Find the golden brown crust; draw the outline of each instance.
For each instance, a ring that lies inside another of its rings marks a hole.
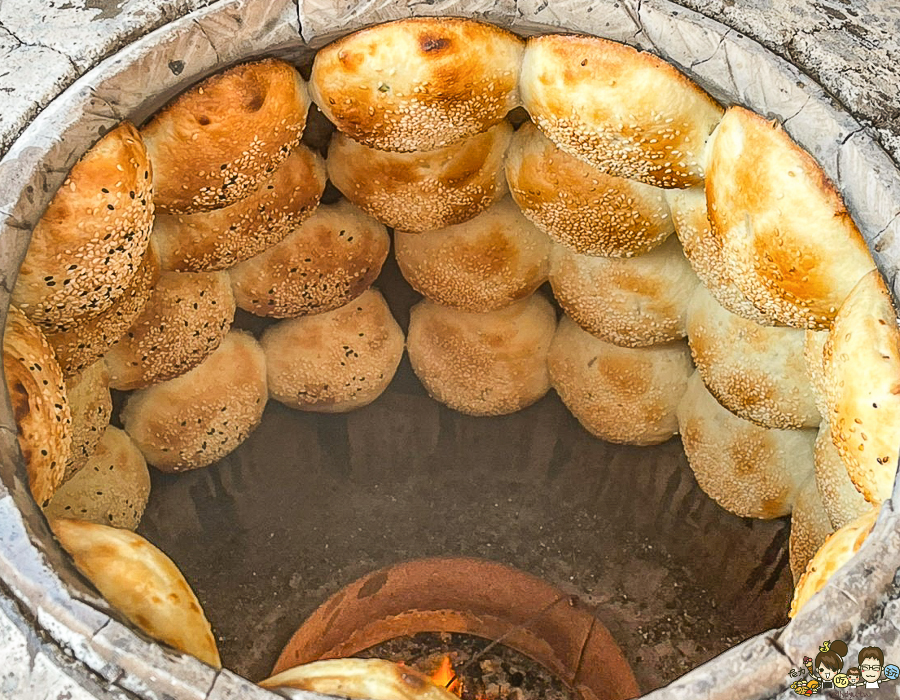
[[[408,351],[413,370],[431,396],[454,410],[471,415],[501,415],[515,412],[539,400],[550,388],[546,358],[556,327],[556,317],[552,307],[539,292],[526,299],[495,311],[483,313],[472,313],[441,306],[425,300],[412,307],[408,335]]]
[[[329,311],[345,305],[369,288],[379,274],[390,248],[390,239],[384,226],[363,213],[344,199],[336,203],[319,207],[315,213],[282,241],[256,256],[228,270],[237,306],[259,316],[286,318]]]
[[[85,320],[80,320],[67,331],[48,334],[48,340],[53,347],[65,375],[70,376],[77,374],[98,360],[127,330],[142,311],[160,275],[159,259],[155,244],[152,240],[137,271],[132,278],[130,286],[117,298],[113,305],[100,314]]]
[[[889,293],[878,271],[874,270],[859,281],[840,308],[824,347],[824,365],[832,440],[840,453],[852,481],[869,502],[878,504],[890,497],[898,466],[898,436],[900,432],[900,333]]]
[[[709,215],[715,235],[719,238],[727,271],[746,298],[766,315],[784,325],[819,330],[829,328],[838,309],[857,281],[875,265],[861,235],[836,190],[810,155],[795,144],[781,127],[739,106],[730,108],[712,138],[706,188]]]
[[[824,363],[824,347],[829,335],[829,331],[821,331],[805,330],[803,354],[806,369],[817,410],[826,420],[829,413],[826,396],[827,392]]]
[[[821,420],[807,375],[803,352],[806,333],[798,329],[763,326],[731,313],[722,307],[702,285],[698,285],[689,305],[687,315],[687,333],[694,361],[710,393],[726,408],[742,418],[765,427],[787,429],[818,427]]]
[[[403,332],[394,319],[382,295],[374,289],[369,289],[345,306],[329,312],[283,321],[267,328],[259,342],[266,355],[267,377],[270,397],[292,408],[309,411],[332,413],[345,412],[370,404],[385,390],[391,381],[403,355],[405,344]]]
[[[684,338],[687,306],[699,281],[684,256],[676,238],[672,237],[661,245],[642,255],[632,258],[609,258],[580,255],[563,246],[554,245],[551,254],[550,280],[554,295],[565,312],[583,328],[602,340],[626,347],[641,347]]]
[[[77,375],[66,378],[66,390],[72,418],[72,448],[66,466],[63,483],[83,467],[87,459],[91,456],[109,424],[112,410],[112,402],[109,386],[109,370],[105,360],[101,358]]]
[[[608,442],[638,445],[659,444],[679,432],[675,410],[686,388],[687,382],[693,370],[687,345],[682,341],[642,348],[625,348],[602,341],[583,330],[566,316],[562,318],[549,352],[548,363],[552,385],[569,410],[590,433]]]
[[[124,428],[138,446],[148,463],[162,471],[175,472],[207,466],[234,450],[259,424],[268,398],[265,357],[258,343],[248,332],[231,330],[218,349],[203,362],[185,375],[131,393],[122,411],[121,418]]]
[[[110,349],[105,356],[110,370],[110,387],[121,390],[133,390],[176,377],[196,367],[217,348],[231,327],[235,310],[235,304],[228,275],[224,272],[164,272],[154,288],[147,303],[133,324]]]
[[[821,590],[834,573],[852,558],[862,545],[873,528],[879,511],[878,507],[871,507],[867,513],[841,528],[829,536],[808,564],[795,589],[789,615],[793,618],[815,593]]]
[[[790,513],[802,485],[813,473],[813,447],[816,434],[814,430],[784,430],[763,428],[738,417],[720,405],[706,389],[699,373],[695,372],[677,409],[677,414],[683,447],[700,488],[723,507],[739,516],[768,519],[780,517]]]
[[[153,219],[152,173],[146,149],[136,129],[129,122],[123,122],[91,148],[73,168],[35,228],[12,295],[12,302],[46,332],[66,331],[75,323],[106,311],[130,286],[147,248]]]
[[[7,389],[18,431],[18,441],[27,471],[30,490],[35,501],[41,506],[45,506],[62,481],[72,442],[70,409],[68,403],[64,378],[52,348],[39,328],[14,306],[9,306],[3,340],[3,367]]]
[[[724,111],[712,98],[676,69],[656,56],[615,42],[595,37],[571,35],[545,35],[528,38],[520,75],[520,92],[523,103],[537,126],[565,151],[610,174],[665,188],[684,188],[701,184],[704,175],[703,152],[705,143]]]
[[[512,126],[504,121],[485,132],[474,135],[458,143],[431,151],[408,153],[391,153],[366,147],[339,133],[335,134],[329,146],[327,163],[328,175],[335,186],[353,203],[384,224],[403,231],[420,232],[433,230],[460,223],[472,218],[509,192],[503,170],[504,154],[512,134]]]
[[[103,431],[102,438],[82,469],[59,488],[44,511],[47,518],[69,518],[133,530],[139,525],[149,497],[151,484],[146,462],[137,447],[125,432],[113,426],[109,426]]]
[[[167,213],[191,213],[216,209],[233,203],[249,195],[285,160],[301,138],[310,104],[306,87],[295,68],[280,60],[267,59],[236,66],[208,78],[180,96],[158,113],[141,131],[154,165],[155,179],[155,201],[159,211]]]
[[[774,319],[766,316],[747,299],[735,284],[724,262],[721,242],[712,230],[708,217],[705,189],[701,187],[679,190],[665,190],[678,238],[682,245],[684,254],[701,281],[720,304],[730,312],[762,325],[777,325]]]
[[[360,143],[386,151],[426,151],[442,147],[486,130],[503,119],[507,113],[518,105],[517,79],[524,43],[522,39],[499,27],[459,18],[412,18],[382,24],[350,34],[318,51],[313,66],[310,84],[312,99],[337,128]]]
[[[112,605],[147,634],[216,668],[222,667],[212,631],[196,596],[174,563],[162,552],[142,537],[130,531],[77,520],[57,519],[50,522],[51,528],[63,547],[73,558],[76,566]]]
[[[289,157],[250,195],[228,206],[207,212],[177,215],[161,214],[155,218],[153,236],[159,247],[162,269],[190,272],[223,270],[262,252],[282,239],[310,216],[318,205],[327,180],[324,161],[318,154],[301,145],[294,149]]]
[[[850,478],[846,467],[832,440],[830,426],[826,418],[821,424],[815,445],[815,473],[817,485],[822,499],[824,509],[835,529],[842,527],[871,509],[871,505],[856,488]]]
[[[547,278],[549,267],[550,239],[527,220],[510,198],[506,198],[467,222],[436,231],[419,234],[394,231],[395,257],[403,275],[413,288],[436,303],[473,312],[496,310],[531,295]]]
[[[810,478],[801,487],[791,513],[791,526],[789,542],[789,557],[790,567],[795,585],[803,574],[809,562],[834,530],[824,508],[815,478]]]
[[[565,152],[544,136],[531,122],[520,127],[513,137],[506,156],[505,171],[511,194],[525,215],[550,237],[580,254],[619,257],[631,257],[648,251],[660,244],[675,230],[663,190],[635,181],[609,175]]]

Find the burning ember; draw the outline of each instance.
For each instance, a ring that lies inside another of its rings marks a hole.
[[[462,697],[462,684],[460,679],[456,675],[451,662],[450,654],[443,656],[439,666],[435,672],[431,675],[432,682],[439,686],[448,690],[461,697]]]

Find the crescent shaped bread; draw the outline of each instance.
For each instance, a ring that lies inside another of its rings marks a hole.
[[[151,485],[149,472],[144,458],[138,448],[125,432],[113,426],[108,426],[96,448],[83,467],[57,490],[43,513],[49,518],[72,518],[132,530],[138,527],[149,498]]]
[[[823,420],[815,444],[815,473],[817,485],[822,499],[824,509],[835,529],[842,527],[871,509],[871,505],[857,489],[851,480],[840,454],[832,441],[830,425],[827,420]]]
[[[71,451],[72,440],[71,415],[64,378],[52,348],[39,328],[14,306],[9,306],[3,338],[3,369],[8,393],[17,428],[18,443],[25,463],[31,495],[40,506],[45,506],[61,483]]]
[[[846,466],[852,481],[869,502],[878,504],[890,497],[898,466],[898,453],[900,429],[900,332],[889,293],[878,271],[874,269],[857,284],[841,307],[824,347],[824,366],[832,439]]]
[[[224,272],[163,272],[140,315],[105,356],[110,370],[110,387],[120,390],[132,390],[177,377],[197,366],[216,349],[230,329],[234,316],[235,304],[228,275]]]
[[[436,303],[475,312],[495,310],[529,296],[547,279],[551,244],[549,237],[529,222],[510,198],[505,198],[469,221],[439,230],[419,234],[394,231],[395,256],[402,274],[414,289]]]
[[[605,342],[584,331],[566,316],[562,318],[549,352],[548,363],[552,385],[566,406],[588,432],[608,442],[638,445],[659,444],[679,432],[675,411],[693,371],[687,344],[683,341],[638,348],[622,347]]]
[[[182,214],[215,209],[227,206],[251,194],[288,156],[302,136],[310,103],[306,85],[295,68],[281,60],[267,59],[235,66],[210,77],[188,90],[155,115],[141,131],[154,166],[155,203],[160,212]]]
[[[131,286],[147,248],[153,220],[152,171],[145,146],[136,128],[124,121],[98,141],[72,169],[35,228],[12,293],[12,302],[47,333],[67,331],[76,323],[105,311]]]
[[[344,200],[320,206],[313,215],[281,241],[258,255],[235,266],[228,271],[237,306],[255,315],[278,318],[287,318],[330,311],[345,305],[369,288],[379,274],[390,250],[390,238],[384,226]]]
[[[522,39],[499,27],[459,18],[412,18],[382,24],[350,34],[319,50],[314,60],[310,81],[310,92],[315,103],[339,130],[359,142],[386,151],[426,151],[442,147],[486,130],[501,121],[509,111],[518,106],[517,80],[524,44]]]
[[[784,430],[764,428],[739,418],[720,405],[704,386],[699,372],[695,372],[677,409],[677,416],[684,450],[700,488],[724,508],[739,516],[771,519],[789,514],[803,485],[814,471],[813,451],[816,434],[815,430]]]
[[[438,305],[425,299],[411,308],[407,344],[409,356],[413,370],[432,398],[457,411],[474,416],[503,415],[515,412],[536,402],[550,389],[550,381],[547,366],[547,355],[556,327],[556,317],[553,307],[539,292],[530,297],[498,310],[484,313],[472,313]]]
[[[698,285],[689,305],[687,315],[687,332],[693,358],[707,388],[723,406],[740,417],[765,427],[787,429],[818,427],[821,420],[809,381],[804,358],[805,332],[799,329],[762,326],[725,310],[702,285]]]
[[[713,232],[708,218],[705,189],[701,186],[682,190],[665,190],[677,236],[682,245],[684,254],[702,283],[722,306],[732,313],[762,325],[777,325],[773,319],[766,316],[751,303],[746,298],[736,285],[724,263],[721,243]]]
[[[551,250],[549,279],[556,299],[564,311],[583,328],[602,340],[626,347],[640,347],[682,339],[686,334],[686,313],[688,304],[699,281],[685,258],[676,237],[671,237],[662,244],[645,254],[632,258],[611,258],[580,255],[556,243]]]
[[[63,482],[67,481],[75,473],[82,468],[95,449],[110,422],[112,410],[112,401],[109,385],[109,368],[102,358],[77,375],[66,378],[66,391],[72,419],[72,446],[70,456],[67,462]]]
[[[714,231],[721,243],[725,268],[741,291],[762,313],[783,325],[820,330],[829,328],[838,309],[859,279],[874,268],[874,262],[861,235],[839,195],[812,157],[795,144],[781,127],[739,106],[728,109],[712,138],[706,186],[709,215]]]
[[[367,405],[380,396],[392,380],[404,352],[405,340],[382,295],[370,288],[348,304],[333,311],[282,321],[266,328],[260,342],[266,357],[269,396],[293,409],[330,413],[346,412]]]
[[[260,686],[271,689],[291,688],[350,698],[377,700],[454,700],[457,696],[434,683],[428,678],[414,669],[381,659],[342,658],[318,661],[292,668],[262,681]]]
[[[821,590],[834,573],[850,560],[860,548],[874,527],[879,511],[879,507],[871,507],[869,511],[836,531],[828,538],[808,564],[795,589],[790,609],[789,615],[792,619],[816,593]]]
[[[329,178],[348,200],[387,226],[409,232],[429,231],[461,223],[472,218],[508,193],[508,189],[503,170],[504,155],[513,132],[512,126],[504,120],[484,132],[473,135],[457,143],[434,150],[409,153],[398,153],[376,150],[360,144],[339,132],[334,134],[329,146],[327,164]]]
[[[310,216],[318,205],[327,180],[324,158],[302,145],[298,145],[287,158],[252,194],[230,205],[207,212],[177,215],[161,214],[156,217],[152,235],[159,247],[162,269],[193,272],[223,270],[258,254],[281,240]]]
[[[505,170],[511,194],[525,215],[556,242],[565,245],[580,254],[601,256],[630,257],[647,252],[664,241],[675,230],[663,190],[635,181],[610,175],[565,152],[548,139],[531,123],[526,122],[515,132],[507,152]]]
[[[817,480],[811,476],[804,484],[799,491],[791,513],[791,525],[789,541],[789,563],[795,585],[798,583],[809,562],[834,530],[823,504],[823,500],[817,486]]]
[[[164,472],[175,472],[205,467],[231,452],[248,437],[260,422],[268,398],[265,357],[259,344],[248,332],[233,330],[226,335],[218,349],[199,365],[183,375],[131,393],[120,415],[124,429],[135,442],[149,464]]]
[[[68,376],[77,374],[103,356],[133,323],[145,306],[160,276],[159,259],[155,243],[152,239],[137,272],[133,277],[130,286],[102,313],[81,321],[66,331],[48,334],[48,340],[53,347],[63,372]]]
[[[147,634],[216,668],[222,667],[212,630],[196,596],[175,564],[162,552],[141,536],[127,530],[71,519],[50,520],[51,528],[65,550],[73,557],[76,567],[84,574],[111,605]]]
[[[665,188],[684,188],[701,184],[704,176],[703,154],[706,142],[722,115],[723,110],[711,97],[676,69],[658,57],[609,40],[586,36],[550,34],[528,38],[519,80],[519,88],[523,103],[535,124],[563,150],[610,174]]]

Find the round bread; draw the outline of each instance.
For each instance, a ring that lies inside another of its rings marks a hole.
[[[554,245],[551,254],[550,281],[554,295],[565,312],[584,329],[604,341],[627,347],[641,347],[680,339],[686,335],[686,311],[688,303],[699,281],[684,256],[676,238],[672,237],[646,254],[633,258],[609,258],[580,255],[563,246]]]
[[[720,241],[713,232],[708,217],[705,191],[701,186],[682,190],[665,190],[674,223],[676,233],[682,245],[683,252],[697,275],[720,305],[732,313],[762,325],[776,325],[775,321],[758,310],[739,290],[725,265]]]
[[[51,528],[63,547],[73,557],[76,567],[84,574],[111,605],[147,634],[216,668],[222,667],[212,630],[196,596],[175,564],[162,552],[141,536],[127,530],[71,519],[50,520]]]
[[[325,695],[336,695],[349,698],[377,700],[453,700],[458,697],[451,692],[437,685],[428,678],[411,667],[380,659],[341,658],[318,661],[295,667],[262,681],[260,686],[271,689],[288,688],[309,691]]]
[[[93,317],[81,320],[69,330],[48,334],[48,340],[53,347],[61,367],[67,376],[75,375],[102,357],[136,320],[146,304],[160,276],[159,258],[156,249],[155,242],[151,241],[140,266],[130,285],[107,310]]]
[[[121,418],[124,428],[135,442],[149,464],[163,471],[174,472],[205,467],[231,452],[244,441],[260,422],[268,396],[266,377],[265,357],[259,344],[249,333],[232,330],[226,336],[217,350],[199,365],[185,375],[131,393],[122,411]]]
[[[638,445],[659,444],[679,432],[675,410],[685,390],[692,368],[688,346],[682,341],[642,348],[625,348],[605,342],[584,331],[567,317],[561,320],[550,350],[548,362],[552,386],[570,411],[590,433],[608,442]]]
[[[706,185],[709,218],[722,247],[725,268],[745,297],[767,316],[784,325],[820,330],[829,328],[837,310],[858,280],[875,266],[871,255],[838,194],[812,157],[796,145],[780,127],[741,107],[730,107],[713,136]]]
[[[840,454],[832,441],[830,425],[827,420],[823,420],[815,444],[815,473],[817,485],[822,499],[823,507],[834,529],[842,527],[871,509],[871,505],[856,488],[850,478]]]
[[[150,494],[150,478],[145,459],[125,432],[113,426],[108,426],[95,450],[82,468],[59,488],[44,511],[47,518],[72,518],[135,531],[140,522]]]
[[[166,213],[193,213],[227,206],[251,194],[285,159],[301,139],[310,102],[306,87],[296,69],[281,60],[267,59],[236,66],[206,79],[177,98],[154,117],[141,131],[154,166],[155,176],[155,202],[160,211]]]
[[[704,176],[703,152],[706,141],[720,119],[723,110],[711,97],[676,69],[658,57],[612,41],[596,37],[550,34],[528,38],[518,85],[523,103],[537,126],[563,150],[610,174],[665,188],[684,188],[700,184]]]
[[[824,364],[824,347],[829,335],[829,331],[819,331],[807,330],[805,333],[803,355],[810,384],[817,410],[821,416],[828,416],[829,412],[826,395],[827,391]]]
[[[526,216],[558,243],[565,245],[580,254],[619,257],[631,257],[648,251],[663,242],[674,230],[672,220],[663,190],[638,182],[610,175],[565,152],[548,139],[532,124],[528,122],[520,127],[513,137],[507,153],[505,171],[511,194]]]
[[[83,467],[87,460],[91,456],[109,424],[112,410],[112,402],[109,386],[110,375],[106,361],[102,358],[77,375],[66,379],[66,391],[72,419],[72,445],[70,455],[66,464],[63,483]]]
[[[808,564],[795,589],[789,615],[792,619],[809,600],[814,595],[821,590],[834,573],[850,560],[860,548],[873,528],[879,511],[878,507],[870,507],[869,511],[836,531],[828,538]]]
[[[412,368],[430,395],[438,401],[462,413],[478,416],[509,414],[533,404],[550,389],[546,358],[556,327],[556,317],[552,305],[538,293],[499,310],[483,313],[465,312],[424,300],[411,308],[407,346]]]
[[[148,244],[153,217],[151,169],[146,149],[139,134],[130,123],[123,122],[94,145],[72,169],[35,228],[12,294],[12,302],[47,332],[65,331],[83,319],[104,312],[131,286]]]
[[[281,240],[310,216],[318,205],[327,180],[324,161],[321,156],[300,144],[283,163],[250,195],[230,205],[207,212],[178,215],[161,214],[156,217],[153,234],[158,245],[163,269],[194,272],[223,270],[258,254]]]
[[[795,585],[803,574],[809,562],[834,530],[823,504],[815,479],[811,477],[801,487],[791,513],[791,525],[789,541],[789,563]]]
[[[900,333],[889,293],[878,271],[874,269],[857,284],[841,307],[824,347],[824,364],[832,439],[846,465],[851,480],[869,502],[879,504],[890,496],[898,466],[898,453],[900,429]]]
[[[410,153],[394,153],[376,150],[360,144],[340,133],[334,134],[328,150],[327,167],[330,180],[349,200],[386,225],[403,231],[420,232],[443,228],[469,220],[509,192],[503,171],[503,159],[513,131],[511,125],[504,121],[485,132],[474,135],[458,143],[430,151]]]
[[[141,388],[176,377],[194,368],[214,351],[228,332],[234,318],[235,304],[228,273],[221,272],[163,272],[140,315],[105,356],[110,370],[110,386],[121,391]]]
[[[370,404],[387,388],[402,358],[405,342],[402,330],[394,319],[382,295],[374,289],[369,289],[347,305],[329,312],[282,321],[267,328],[260,341],[266,356],[267,376],[270,397],[292,408],[327,413],[345,412]]]
[[[695,364],[707,388],[723,406],[740,417],[765,427],[787,429],[818,426],[821,420],[807,374],[804,356],[805,332],[799,329],[762,326],[725,310],[702,285],[698,285],[688,307],[687,318],[688,339]]]
[[[489,311],[501,308],[530,295],[548,278],[551,240],[527,220],[510,198],[505,198],[469,221],[440,230],[419,234],[396,231],[394,235],[395,257],[403,275],[413,288],[436,303],[473,312]]]
[[[767,429],[739,418],[720,405],[704,386],[699,372],[695,372],[677,409],[679,428],[685,453],[701,489],[726,509],[742,517],[775,518],[789,514],[802,486],[813,473],[813,453],[816,431],[808,429],[798,430]]]
[[[509,111],[518,106],[517,80],[524,44],[522,39],[499,27],[459,18],[411,18],[382,24],[353,33],[319,50],[314,60],[310,82],[310,92],[315,103],[337,128],[360,143],[386,151],[425,151],[439,148],[484,131],[501,121]]]
[[[344,199],[336,203],[319,207],[313,215],[280,242],[258,255],[231,268],[229,273],[237,306],[255,315],[282,318],[325,312],[344,306],[370,287],[379,274],[390,248],[390,239],[384,226],[360,211]]]
[[[62,481],[72,445],[71,416],[63,375],[50,345],[41,330],[14,306],[9,306],[7,314],[3,340],[3,367],[6,386],[17,428],[18,444],[25,462],[31,494],[39,505],[45,506]]]

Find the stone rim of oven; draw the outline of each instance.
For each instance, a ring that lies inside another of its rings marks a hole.
[[[323,18],[303,15],[293,0],[225,0],[188,14],[136,40],[81,77],[44,109],[14,142],[0,164],[0,258],[6,282],[0,286],[0,316],[4,321],[11,286],[28,244],[28,233],[86,144],[127,115],[139,121],[183,87],[231,63],[263,55],[280,55],[291,47],[312,51],[337,36],[329,27],[340,26],[340,35],[366,25],[416,14],[473,14],[468,3],[453,1],[436,6],[369,6],[342,21],[316,25]],[[739,102],[762,114],[783,120],[787,132],[816,158],[841,191],[896,299],[900,290],[900,220],[893,208],[900,199],[900,173],[887,155],[849,114],[838,110],[827,93],[804,74],[752,40],[711,19],[665,0],[601,2],[588,17],[563,2],[526,3],[503,0],[475,15],[523,34],[577,29],[653,51],[679,67],[724,104]],[[226,670],[218,672],[189,657],[172,653],[121,622],[116,613],[87,586],[52,539],[41,514],[30,497],[15,437],[16,430],[7,399],[0,414],[2,458],[0,465],[0,567],[5,607],[32,636],[39,633],[52,657],[101,697],[121,697],[118,688],[148,699],[171,696],[186,700],[262,699],[275,696]],[[893,634],[881,609],[900,605],[886,598],[900,560],[900,516],[892,504],[900,499],[900,479],[862,550],[785,629],[765,631],[647,697],[662,700],[704,693],[713,700],[746,696],[773,697],[785,688],[788,670],[824,637],[863,642]],[[160,58],[180,51],[190,58],[176,76]],[[758,72],[749,84],[737,86],[731,66],[751,66]],[[162,86],[153,99],[146,100],[139,86],[150,83]],[[801,92],[807,98],[798,111],[794,106]]]

